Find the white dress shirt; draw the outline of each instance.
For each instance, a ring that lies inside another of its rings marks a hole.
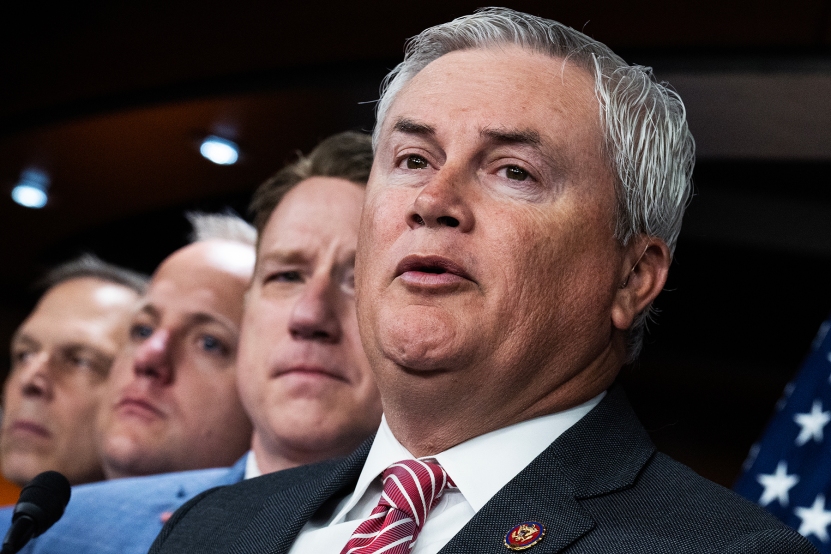
[[[247,455],[245,468],[244,475],[243,479],[245,480],[261,476],[262,473],[258,465],[253,449],[248,451]]]
[[[411,554],[436,554],[501,489],[529,464],[558,437],[598,404],[606,392],[572,409],[526,421],[476,437],[429,458],[438,461],[458,487],[447,490],[429,515],[412,550]],[[339,554],[355,530],[377,505],[382,491],[381,475],[385,469],[396,462],[415,458],[393,435],[386,421],[383,417],[381,423],[354,491],[342,499],[327,520],[310,520],[301,530],[288,554]]]

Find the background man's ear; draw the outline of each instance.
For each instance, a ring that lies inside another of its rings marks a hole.
[[[633,240],[628,247],[622,268],[619,286],[612,309],[612,323],[618,330],[625,330],[630,328],[636,316],[646,309],[662,290],[665,284],[671,259],[670,251],[662,239],[652,237],[642,237],[638,240]]]

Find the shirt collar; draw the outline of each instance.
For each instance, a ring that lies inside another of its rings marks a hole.
[[[587,402],[567,410],[518,423],[468,440],[432,457],[441,464],[476,513],[501,489],[550,445],[553,441],[595,407],[605,395],[605,391]],[[335,518],[333,524],[343,521],[349,511],[358,503],[374,480],[380,476],[387,467],[401,460],[415,458],[394,436],[383,416],[381,424],[373,443],[353,494],[342,507]]]
[[[244,479],[248,479],[258,477],[262,475],[262,473],[259,467],[253,450],[249,450],[246,460],[245,464]]]

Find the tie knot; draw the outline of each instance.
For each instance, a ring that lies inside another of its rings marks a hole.
[[[383,481],[383,489],[379,503],[370,516],[359,525],[346,545],[340,554],[409,554],[418,536],[430,510],[434,507],[447,486],[455,486],[443,468],[437,463],[411,459],[396,463],[387,468],[382,475]]]
[[[411,459],[397,462],[386,469],[382,475],[384,484],[381,503],[403,511],[413,518],[417,526],[421,527],[426,519],[429,512],[436,504],[448,486],[455,486],[445,470],[438,463]]]

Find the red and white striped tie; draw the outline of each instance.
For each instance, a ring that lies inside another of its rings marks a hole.
[[[384,484],[380,501],[367,520],[359,525],[340,554],[408,554],[415,542],[431,509],[435,506],[447,487],[455,486],[443,468],[437,463],[418,460],[405,460],[389,466],[382,476]]]

